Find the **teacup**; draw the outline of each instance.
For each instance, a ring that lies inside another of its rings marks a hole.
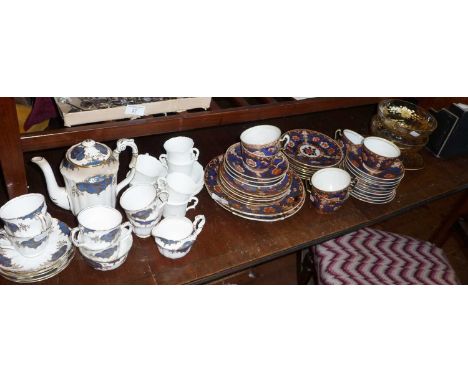
[[[280,149],[289,143],[289,135],[285,134],[280,141],[281,131],[278,127],[271,125],[257,125],[242,132],[240,137],[241,143],[243,149],[259,156],[268,157],[276,155]],[[281,142],[285,140],[285,144]]]
[[[164,206],[163,213],[163,218],[172,217],[185,217],[187,211],[195,208],[198,204],[198,198],[193,195],[190,199],[184,202],[174,203],[168,203]],[[193,202],[193,204],[189,203]]]
[[[133,239],[131,235],[127,237],[121,237],[120,241],[104,249],[98,250],[91,250],[84,247],[80,247],[79,250],[86,262],[94,269],[102,271],[107,271],[115,269],[124,263],[127,258],[133,243]]]
[[[169,203],[178,203],[187,201],[198,189],[198,186],[193,180],[190,176],[180,173],[170,173],[165,180],[167,185],[167,190],[169,193]]]
[[[202,230],[205,223],[205,218],[202,214],[195,217],[193,224],[187,217],[169,217],[164,219],[157,225],[153,228],[152,233],[159,250],[162,255],[169,258],[174,259],[180,258],[186,255],[191,249],[197,237]]]
[[[141,154],[143,155],[138,155],[135,167],[135,174],[130,184],[132,186],[140,184],[149,184],[154,185],[160,177],[165,177],[167,174],[167,167],[156,158],[148,154]]]
[[[361,145],[364,139],[362,135],[352,130],[348,129],[343,130],[339,129],[335,133],[335,140],[338,140],[341,144],[345,152],[346,153]]]
[[[378,171],[387,169],[398,164],[399,166],[399,157],[401,153],[399,148],[393,143],[383,138],[371,136],[366,138],[363,140],[362,153],[361,155],[364,166],[369,169]]]
[[[199,155],[199,150],[193,147],[195,142],[190,138],[182,136],[178,136],[170,139],[165,142],[163,146],[167,154],[167,159],[172,162],[177,163],[185,163],[189,162],[193,160],[197,160]]]
[[[170,161],[167,157],[167,154],[161,154],[159,158],[159,159],[168,169],[168,173],[176,173],[174,172],[182,173],[186,175],[191,176],[194,164],[196,162],[194,159],[188,162],[182,163]]]
[[[154,186],[148,185],[139,185],[135,186],[132,186],[123,193],[120,199],[120,205],[125,211],[127,217],[133,227],[133,231],[135,235],[141,238],[145,238],[150,236],[152,228],[158,223],[162,215],[162,210],[166,204],[169,196],[168,191],[163,191],[159,192]]]
[[[195,183],[197,185],[196,190],[192,195],[196,195],[203,189],[204,185],[204,170],[202,165],[197,161],[196,161],[193,166],[191,174],[191,178]]]
[[[41,254],[45,248],[48,242],[50,231],[50,227],[38,235],[28,238],[21,237],[21,238],[9,235],[4,229],[0,229],[0,249],[8,249],[15,250],[23,256],[26,257],[35,257]]]
[[[326,168],[315,172],[309,181],[309,183],[312,187],[310,190],[311,193],[310,198],[319,213],[328,213],[333,212],[340,208],[348,198],[350,189],[353,185],[350,174],[344,170],[337,168]]]
[[[107,206],[98,205],[82,209],[77,216],[79,226],[72,229],[70,233],[70,237],[74,245],[78,247],[94,251],[106,249],[114,245],[121,240],[132,234],[132,225],[128,222],[122,223],[122,216],[120,212],[114,208]]]
[[[264,169],[268,168],[280,149],[289,143],[290,137],[286,134],[280,139],[281,135],[281,131],[278,127],[270,125],[257,125],[242,132],[240,137],[242,154],[245,164],[254,169]]]
[[[19,238],[26,238],[30,239],[41,234],[51,226],[52,219],[49,213],[47,213],[47,206],[43,195],[36,193],[30,193],[13,198],[3,205],[0,209],[0,218],[4,223],[4,229],[9,235]]]

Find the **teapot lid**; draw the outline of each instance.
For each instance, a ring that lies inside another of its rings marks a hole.
[[[111,151],[109,147],[103,144],[90,139],[87,139],[82,142],[71,147],[67,152],[67,159],[74,164],[83,167],[93,167],[98,166],[102,164],[108,160],[111,155]]]

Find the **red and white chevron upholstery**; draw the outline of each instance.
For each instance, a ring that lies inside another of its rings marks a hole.
[[[455,273],[445,257],[442,250],[431,243],[405,236],[369,228],[365,228],[315,246],[313,249],[319,284],[454,284],[458,284]]]

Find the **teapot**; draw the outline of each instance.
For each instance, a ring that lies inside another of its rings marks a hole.
[[[87,139],[82,142],[70,147],[60,165],[60,170],[65,182],[65,187],[59,187],[56,181],[50,165],[47,160],[42,157],[35,157],[30,160],[39,166],[45,176],[48,192],[51,199],[58,206],[71,211],[75,216],[84,208],[96,205],[104,205],[115,207],[117,194],[132,180],[135,173],[135,166],[138,154],[138,149],[133,139],[118,139],[116,148],[113,152],[107,145]],[[132,148],[132,158],[129,165],[131,170],[123,181],[117,184],[117,176],[119,165],[119,154],[128,147]]]

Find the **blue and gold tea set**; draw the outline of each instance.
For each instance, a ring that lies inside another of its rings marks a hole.
[[[86,261],[92,268],[103,271],[115,269],[125,262],[133,243],[133,234],[141,238],[153,236],[160,253],[164,256],[174,259],[184,256],[189,252],[205,223],[205,217],[199,214],[192,223],[186,216],[186,211],[195,207],[186,205],[196,199],[195,195],[203,188],[203,169],[197,160],[199,154],[192,139],[185,137],[175,137],[165,142],[166,153],[161,156],[161,161],[147,154],[138,156],[138,149],[132,139],[122,139],[117,142],[117,148],[113,151],[102,143],[86,140],[69,148],[59,170],[65,179],[65,187],[58,186],[51,168],[43,157],[33,157],[32,162],[38,165],[44,173],[51,200],[60,207],[70,210],[78,219],[78,227],[71,229],[63,222],[50,216],[43,194],[30,193],[11,199],[0,208],[0,218],[4,223],[4,229],[0,229],[0,275],[11,281],[22,283],[38,282],[53,277],[66,268],[73,258],[76,246]],[[127,146],[132,148],[132,156],[129,172],[124,180],[117,184],[118,156]],[[120,198],[120,204],[128,218],[128,222],[123,222],[123,215],[115,208],[118,192],[128,185],[130,185]]]

